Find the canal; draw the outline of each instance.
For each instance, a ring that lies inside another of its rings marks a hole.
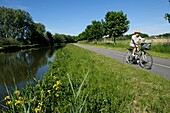
[[[53,62],[55,55],[55,53],[58,48],[54,47],[46,47],[42,48],[39,48],[15,52],[9,53],[11,52],[5,53],[0,53],[0,102],[4,103],[2,101],[7,94],[7,91],[5,86],[7,86],[7,87],[9,91],[13,90],[17,87],[18,91],[19,90],[25,87],[28,82],[33,82],[33,78],[39,79],[43,77],[46,72],[48,71],[50,62]]]

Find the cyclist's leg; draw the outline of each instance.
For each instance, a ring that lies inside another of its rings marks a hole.
[[[136,49],[135,51],[136,55],[135,53],[135,59],[139,58],[138,57],[139,47],[137,46],[134,48]]]
[[[136,48],[134,47],[133,47],[132,56],[136,56],[135,55]]]

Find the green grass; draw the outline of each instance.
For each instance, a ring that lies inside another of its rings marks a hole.
[[[166,113],[170,112],[170,81],[164,79],[156,75],[150,73],[144,70],[137,69],[119,62],[108,57],[101,55],[95,53],[78,47],[70,44],[65,47],[57,51],[55,61],[51,65],[50,69],[43,80],[37,81],[37,85],[34,87],[28,87],[22,92],[20,96],[23,97],[23,101],[27,104],[24,106],[27,110],[30,106],[30,110],[37,108],[41,108],[41,112],[56,112],[60,112],[62,113],[69,112],[96,113],[108,113],[123,112],[127,113],[140,112],[153,112]],[[54,85],[56,81],[60,81],[59,89],[55,90]],[[35,97],[34,103],[28,102],[26,100],[31,100]],[[52,90],[49,95],[48,90]],[[57,97],[55,96],[56,92],[59,96]]]
[[[147,50],[151,55],[157,57],[161,58],[170,59],[170,43],[152,43],[151,50]],[[102,47],[110,49],[112,49],[124,52],[128,50],[127,49],[129,46],[129,42],[131,41],[127,40],[129,41],[117,41],[116,45],[115,45],[111,43],[107,43],[101,42],[97,44],[90,43],[84,42],[78,42],[81,44],[89,45],[98,47]]]

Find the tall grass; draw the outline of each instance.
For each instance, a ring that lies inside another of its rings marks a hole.
[[[170,54],[170,43],[155,43],[157,44],[153,44],[152,47],[152,51],[157,52],[163,53],[167,53]]]

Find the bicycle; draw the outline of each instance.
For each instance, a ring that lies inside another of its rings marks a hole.
[[[137,64],[139,65],[143,68],[147,69],[151,69],[153,64],[153,59],[151,55],[147,52],[144,50],[149,50],[151,47],[151,43],[141,43],[141,45],[139,51],[137,51],[135,52],[135,56],[132,56],[132,54],[133,48],[128,48],[127,51],[125,58],[126,62],[130,64]]]

